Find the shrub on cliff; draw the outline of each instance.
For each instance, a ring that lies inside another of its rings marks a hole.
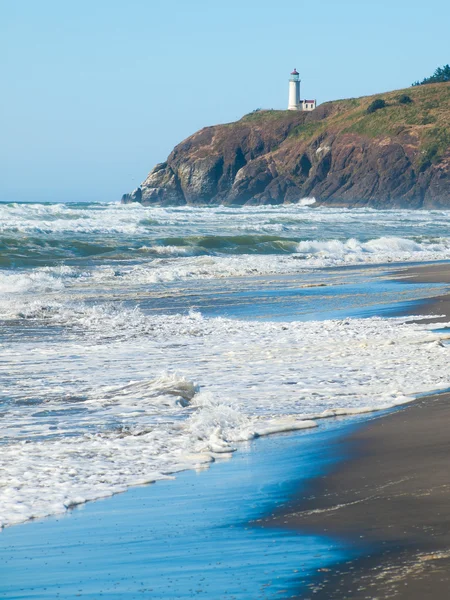
[[[398,101],[399,101],[400,104],[404,104],[404,105],[413,103],[413,101],[409,95],[408,95],[405,94],[400,96]]]
[[[376,112],[377,110],[382,109],[386,107],[386,103],[385,100],[381,99],[376,99],[371,103],[367,109],[367,113],[370,114]]]

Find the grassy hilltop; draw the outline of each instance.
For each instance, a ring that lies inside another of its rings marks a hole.
[[[356,134],[370,139],[388,137],[395,137],[406,133],[418,138],[421,151],[417,157],[418,162],[422,165],[429,161],[438,162],[450,147],[450,84],[438,84],[419,86],[370,96],[326,102],[318,107],[319,118],[313,113],[309,114],[312,118],[294,128],[290,133],[290,137],[310,141],[326,131],[338,134]],[[266,123],[273,120],[289,118],[291,111],[260,110],[244,116],[242,121],[250,123]],[[368,107],[377,99],[386,101],[386,107],[369,114]],[[405,96],[411,99],[410,103],[400,103],[400,99]],[[323,119],[324,113],[329,115]]]
[[[425,206],[450,206],[450,83],[439,83],[408,88],[371,96],[324,103],[311,113],[291,111],[261,110],[251,113],[234,123],[205,128],[178,145],[165,163],[157,165],[134,195],[126,195],[123,201],[140,201],[144,203],[187,204],[259,204],[293,202],[305,196],[315,196],[318,202],[325,204],[420,207]]]

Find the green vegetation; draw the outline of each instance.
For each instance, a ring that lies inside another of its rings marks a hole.
[[[413,86],[417,86],[436,83],[449,82],[450,80],[450,65],[448,64],[442,67],[438,67],[435,71],[433,75],[429,77],[422,80],[421,82],[417,81],[412,84]]]
[[[300,140],[308,140],[317,135],[321,132],[326,128],[326,121],[321,121],[317,122],[311,122],[304,124],[300,124],[293,128],[289,134],[289,137],[293,137]]]
[[[288,139],[296,143],[311,143],[325,134],[336,136],[350,134],[381,140],[400,136],[401,140],[409,139],[411,144],[418,149],[416,160],[419,168],[423,169],[432,164],[440,161],[450,147],[450,83],[414,87],[407,90],[399,90],[376,96],[330,102],[322,105],[322,110],[327,116],[319,120],[299,124],[292,129]],[[384,102],[384,109],[368,110],[370,106],[381,106],[380,100]]]
[[[375,112],[386,107],[386,103],[384,99],[380,98],[376,99],[369,105],[367,109],[367,113],[370,114]]]
[[[421,148],[421,152],[418,163],[419,168],[422,172],[432,164],[439,162],[450,146],[450,131],[439,128],[432,128],[427,130],[426,134],[423,136],[423,140]]]
[[[373,96],[340,100],[324,103],[313,114],[301,111],[273,110],[261,110],[246,115],[237,123],[226,126],[235,127],[239,124],[253,126],[264,129],[268,132],[289,124],[290,130],[286,139],[273,146],[273,152],[286,152],[286,145],[306,146],[315,142],[321,146],[324,136],[356,135],[372,139],[386,140],[398,138],[399,143],[408,144],[419,169],[424,169],[431,164],[437,163],[449,152],[450,146],[450,82],[412,87],[404,90],[397,90]]]
[[[282,119],[291,118],[294,120],[303,113],[300,112],[284,110],[264,109],[257,109],[247,114],[242,117],[239,122],[260,122],[262,123],[270,121],[274,121]]]

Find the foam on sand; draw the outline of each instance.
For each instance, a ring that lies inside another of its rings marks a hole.
[[[316,419],[383,409],[411,400],[417,393],[450,387],[449,349],[443,342],[449,336],[405,319],[347,319],[338,321],[281,323],[240,321],[220,318],[203,318],[200,314],[147,316],[136,309],[105,305],[36,301],[23,306],[11,306],[3,317],[38,326],[54,326],[59,345],[43,338],[39,346],[28,338],[3,349],[10,354],[10,363],[0,365],[4,382],[18,377],[23,385],[11,388],[8,408],[1,421],[3,440],[0,465],[3,475],[0,490],[0,510],[2,526],[61,512],[76,504],[122,492],[132,486],[166,478],[183,469],[203,468],[219,458],[230,456],[239,443],[262,435],[317,426]]]

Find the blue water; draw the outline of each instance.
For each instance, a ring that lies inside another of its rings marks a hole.
[[[288,281],[284,279],[275,286],[272,282],[265,287],[262,281],[257,289],[239,291],[222,291],[221,296],[204,294],[197,297],[180,297],[173,311],[186,312],[191,309],[199,310],[202,314],[213,317],[222,316],[250,320],[293,321],[308,321],[345,318],[350,316],[355,318],[375,316],[388,316],[405,312],[407,308],[429,296],[433,296],[449,286],[442,284],[429,285],[404,283],[382,279],[380,271],[374,277],[361,276],[361,281],[305,288],[296,285],[292,278]],[[146,301],[142,306],[147,310],[155,310],[152,303]],[[326,279],[326,274],[322,275],[322,281]]]
[[[0,343],[2,347],[0,413],[0,523],[14,524],[0,534],[0,598],[56,598],[198,598],[219,599],[288,598],[305,585],[316,569],[348,558],[352,551],[338,540],[258,527],[257,520],[289,500],[310,478],[324,473],[345,456],[337,439],[362,419],[320,422],[318,430],[261,439],[249,444],[234,443],[273,417],[290,417],[329,409],[379,405],[377,392],[387,400],[411,393],[404,355],[420,358],[419,383],[447,385],[450,379],[440,345],[424,349],[421,335],[399,336],[410,354],[405,353],[392,330],[366,321],[369,316],[392,316],[441,291],[443,286],[400,283],[389,279],[390,271],[405,263],[450,259],[450,211],[387,211],[302,208],[298,206],[242,209],[168,208],[89,204],[0,204]],[[177,479],[132,489],[107,500],[93,501],[59,516],[16,525],[19,521],[63,511],[73,503],[99,497],[174,472]],[[208,471],[177,471],[193,465],[188,456],[217,452],[217,444],[239,447],[231,460],[218,460]],[[362,316],[364,323],[332,327],[323,322]],[[198,388],[214,397],[210,404],[196,404]],[[386,353],[402,367],[403,381],[384,358]],[[371,370],[358,362],[359,355],[368,352]],[[440,354],[440,373],[435,375],[435,352]],[[111,443],[111,455],[101,453]],[[156,392],[152,385],[163,378]]]
[[[307,321],[345,318],[349,316],[355,317],[386,316],[403,313],[410,307],[428,297],[437,295],[448,288],[448,284],[419,284],[400,281],[392,277],[392,272],[410,265],[377,265],[372,267],[348,267],[344,269],[323,269],[297,275],[260,276],[241,278],[227,278],[207,281],[185,282],[181,290],[177,284],[165,284],[163,293],[159,296],[148,295],[139,297],[139,307],[148,314],[185,314],[194,309],[209,317],[225,317],[250,320],[291,321]],[[127,302],[131,306],[136,300],[134,296],[132,301]]]
[[[91,503],[64,516],[4,529],[1,536],[0,597],[7,599],[50,599],[55,598],[92,600],[103,597],[130,600],[134,598],[171,599],[203,598],[214,599],[286,598],[299,591],[319,565],[323,567],[352,556],[351,550],[336,541],[295,532],[259,527],[250,521],[263,517],[305,486],[308,479],[325,473],[336,461],[344,458],[342,447],[333,444],[342,434],[349,431],[360,419],[344,422],[330,422],[324,428],[308,434],[280,435],[259,440],[255,443],[241,446],[231,461],[219,461],[207,472],[184,472],[174,480],[132,490],[108,500]]]

